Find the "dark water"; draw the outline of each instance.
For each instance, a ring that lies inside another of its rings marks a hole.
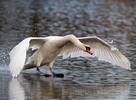
[[[136,36],[136,0],[0,0],[0,100],[136,100]],[[29,74],[23,73],[16,79],[12,79],[11,75],[10,75],[8,66],[9,62],[9,58],[8,54],[11,49],[19,42],[23,39],[30,36],[40,36],[59,35],[63,36],[69,34],[74,34],[77,36],[92,36],[96,35],[108,42],[115,41],[111,44],[120,49],[120,51],[128,57],[131,62],[132,67],[132,71],[125,70],[120,67],[111,65],[111,64],[94,59],[90,58],[75,58],[64,60],[60,58],[57,59],[54,65],[54,72],[61,72],[65,74],[65,78],[47,78],[32,73],[33,71]]]

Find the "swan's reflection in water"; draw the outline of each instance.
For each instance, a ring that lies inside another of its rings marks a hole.
[[[49,99],[58,100],[88,100],[86,99],[91,100],[126,100],[128,99],[129,91],[129,84],[125,83],[114,84],[102,85],[104,84],[94,85],[80,85],[72,84],[68,85],[67,83],[63,82],[61,83],[57,80],[51,79],[47,79],[43,77],[30,77],[26,76],[28,77],[22,77],[21,82],[22,80],[21,84],[23,84],[23,88],[20,84],[16,79],[11,80],[9,86],[9,92],[10,100],[51,100]]]
[[[24,88],[22,87],[17,79],[12,79],[9,84],[9,96],[10,100],[25,100],[25,95]]]

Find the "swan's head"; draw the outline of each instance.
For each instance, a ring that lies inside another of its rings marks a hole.
[[[92,55],[93,55],[93,54],[90,47],[86,45],[85,46],[86,50],[85,51]]]

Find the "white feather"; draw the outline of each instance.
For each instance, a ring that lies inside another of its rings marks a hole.
[[[32,38],[27,38],[25,39],[12,49],[9,55],[10,55],[10,65],[9,63],[11,73],[13,77],[17,77],[17,76],[20,72],[22,69],[24,65],[26,57],[26,51],[28,50],[29,46],[29,42],[31,39]]]
[[[17,77],[17,76],[23,68],[25,63],[26,55],[26,53],[29,48],[30,47],[30,48],[34,48],[39,49],[40,47],[40,45],[38,44],[33,44],[31,47],[30,44],[30,40],[35,39],[47,39],[44,37],[31,37],[27,38],[22,41],[12,49],[9,55],[10,55],[10,62],[9,67],[10,65],[10,71],[13,77]]]
[[[24,66],[26,57],[26,53],[29,48],[38,49],[43,45],[41,44],[45,42],[47,37],[30,37],[28,38],[27,38],[22,41],[12,49],[9,55],[10,55],[10,62],[9,67],[10,65],[10,71],[13,77],[18,77],[16,76],[20,73]],[[35,40],[34,41],[36,40],[36,42],[31,44],[30,43],[31,40]],[[40,41],[41,39],[42,41],[42,42]]]
[[[81,42],[90,46],[93,53],[93,55],[91,55],[85,52],[77,47],[71,43],[72,44],[65,45],[60,54],[62,53],[63,55],[63,59],[66,59],[68,57],[75,57],[82,56],[87,57],[85,56],[92,57],[97,57],[99,61],[100,60],[101,60],[109,62],[112,64],[120,66],[127,69],[131,70],[131,69],[130,65],[131,67],[129,60],[116,48],[111,46],[106,42],[99,38],[95,36],[93,37],[87,37],[79,38],[79,39]]]

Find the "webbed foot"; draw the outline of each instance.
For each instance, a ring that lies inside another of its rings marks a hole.
[[[62,73],[53,73],[53,77],[64,78],[64,74]]]
[[[64,74],[60,73],[54,73],[54,72],[51,74],[44,74],[45,77],[55,77],[60,78],[64,78]]]

